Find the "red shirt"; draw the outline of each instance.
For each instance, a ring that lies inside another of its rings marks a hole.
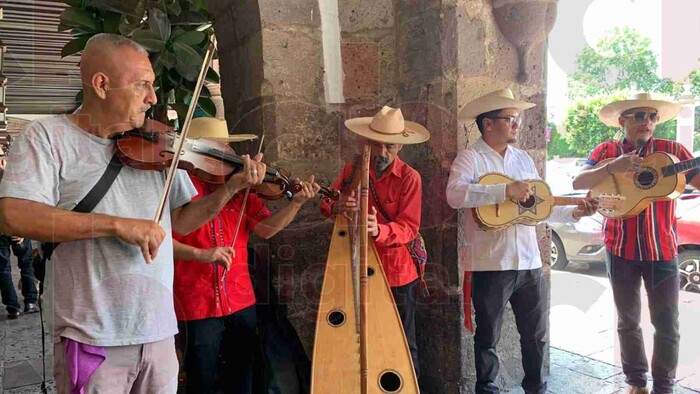
[[[378,211],[379,234],[374,240],[375,245],[390,287],[396,287],[406,285],[417,279],[418,275],[415,265],[405,244],[416,237],[420,228],[421,210],[422,182],[419,173],[397,157],[378,180],[372,165],[369,173],[374,183],[377,194],[385,211],[391,216],[391,223]],[[343,181],[348,178],[351,183],[354,163],[352,162],[345,165],[343,172],[332,187],[343,191]],[[321,212],[328,217],[332,216],[332,204],[324,201],[321,205]],[[377,203],[370,191],[369,196],[369,207],[376,207]]]
[[[627,260],[642,261],[669,261],[677,255],[676,207],[675,199],[668,201],[656,201],[650,204],[645,210],[635,217],[623,220],[605,218],[604,223],[604,238],[607,250],[614,255]],[[634,151],[635,147],[626,140],[622,142],[609,141],[602,143],[593,150],[586,164],[595,165],[606,158],[614,158],[626,153]],[[674,141],[650,138],[646,145],[640,149],[641,156],[646,156],[656,151],[665,152],[675,156],[682,162],[693,158],[686,148]],[[698,168],[686,173],[686,181],[690,181],[692,177],[698,174]]]
[[[179,321],[186,321],[225,316],[251,306],[255,303],[255,296],[249,274],[247,246],[250,232],[257,224],[271,214],[262,201],[255,193],[251,192],[248,197],[245,215],[242,220],[234,248],[235,257],[223,282],[223,268],[217,265],[192,261],[175,261],[174,292],[176,316]],[[218,246],[231,246],[243,201],[244,191],[235,195],[225,206],[215,219],[191,233],[184,236],[173,232],[173,238],[182,243],[202,249],[206,249]],[[208,184],[196,178],[190,177],[199,193],[194,200],[209,194],[213,191]]]

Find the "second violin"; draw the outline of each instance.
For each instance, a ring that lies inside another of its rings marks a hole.
[[[135,130],[124,133],[117,138],[117,149],[120,160],[129,167],[145,170],[162,171],[168,168],[174,156],[175,145],[179,137],[169,126],[153,120],[149,120],[143,129]],[[221,184],[230,176],[243,168],[243,160],[229,145],[221,142],[205,139],[188,139],[184,143],[179,162],[177,167],[187,171],[194,176],[210,183]],[[265,199],[272,200],[284,197],[289,198],[303,189],[299,181],[290,179],[290,175],[286,170],[267,167],[264,182],[259,185],[255,186],[256,193]],[[338,192],[323,187],[320,192],[323,196],[334,200],[338,198]]]

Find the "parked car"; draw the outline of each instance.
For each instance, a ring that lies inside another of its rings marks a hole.
[[[600,263],[605,261],[605,246],[603,240],[602,228],[603,218],[599,213],[589,217],[585,217],[576,223],[561,223],[551,224],[552,232],[551,252],[552,268],[559,270],[565,269],[570,261]],[[681,289],[694,292],[700,292],[700,191],[686,191],[678,200],[676,215],[678,219],[677,229],[679,250],[679,266],[681,277]]]

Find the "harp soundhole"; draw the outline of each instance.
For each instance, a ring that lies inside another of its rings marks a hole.
[[[347,232],[345,231],[339,231],[338,235],[341,237],[345,237],[347,236]]]
[[[339,310],[333,310],[328,314],[327,318],[328,324],[329,324],[333,327],[339,327],[343,325],[345,323],[346,319],[345,313]]]
[[[388,370],[383,372],[382,372],[379,378],[379,385],[382,390],[387,393],[398,393],[402,386],[402,380],[400,375],[395,371]]]
[[[374,275],[375,273],[375,271],[373,267],[368,267],[367,270],[367,276],[370,277]]]

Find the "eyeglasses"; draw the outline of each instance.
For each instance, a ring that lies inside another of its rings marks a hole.
[[[632,114],[622,115],[627,118],[633,117],[636,122],[645,122],[648,118],[652,123],[656,123],[659,119],[658,113],[656,112],[650,112],[638,111]]]
[[[507,116],[496,116],[494,117],[490,117],[490,119],[502,119],[507,120],[510,126],[513,127],[518,127],[520,126],[522,122],[522,118],[521,117]]]

